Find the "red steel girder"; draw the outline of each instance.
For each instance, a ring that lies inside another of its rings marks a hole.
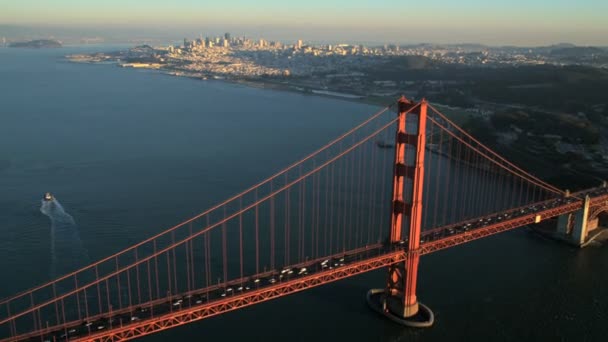
[[[87,317],[86,320],[90,322],[112,315],[118,315],[132,312],[139,307],[149,307],[175,300],[187,295],[193,295],[203,293],[207,293],[226,287],[241,285],[256,278],[263,278],[279,274],[278,270],[271,270],[265,272],[232,280],[225,283],[217,284],[204,288],[197,289],[167,297],[157,299],[144,303],[142,303],[110,312],[106,312],[92,316]],[[378,243],[347,251],[319,258],[314,259],[283,267],[284,268],[296,268],[306,266],[310,266],[326,259],[336,259],[342,257],[346,257],[355,256],[363,253],[379,251],[383,248],[382,244]],[[9,338],[5,339],[0,339],[0,342],[18,341],[51,333],[55,331],[68,330],[83,323],[79,320],[48,327]]]
[[[475,229],[436,240],[421,244],[420,251],[421,255],[428,254],[444,249],[469,242],[475,240],[492,235],[524,226],[536,223],[536,217],[540,216],[542,220],[558,216],[567,213],[575,211],[581,208],[581,203],[577,202],[573,202],[562,206],[533,213],[489,225],[485,227]]]
[[[266,301],[302,291],[311,288],[391,265],[406,260],[406,255],[404,251],[398,250],[368,259],[350,264],[330,270],[323,271],[300,278],[280,283],[257,290],[216,301],[153,318],[129,325],[98,333],[89,336],[70,340],[75,341],[110,342],[123,341],[150,334],[170,328],[235,310]]]
[[[429,236],[449,230],[449,228],[456,228],[464,225],[468,223],[475,223],[482,219],[493,218],[502,214],[507,213],[517,212],[521,209],[526,209],[533,205],[540,206],[544,204],[548,204],[555,199],[550,199],[539,202],[531,203],[518,207],[498,212],[494,212],[486,215],[473,218],[443,226],[438,227],[430,229],[424,230],[421,235],[423,237]],[[583,201],[572,202],[574,203],[578,203],[578,207],[572,210],[573,212],[583,207]]]
[[[608,205],[608,194],[607,194],[591,198],[590,201],[590,206],[595,206]]]

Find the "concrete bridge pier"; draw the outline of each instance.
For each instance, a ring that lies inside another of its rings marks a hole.
[[[583,208],[577,212],[565,214],[558,217],[557,230],[558,236],[560,237],[569,243],[581,247],[586,241],[589,230],[595,229],[596,227],[589,226],[588,218],[589,214],[590,197],[586,196],[584,200]]]

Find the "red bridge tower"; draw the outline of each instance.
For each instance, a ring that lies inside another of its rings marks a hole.
[[[397,245],[401,244],[406,247],[407,257],[405,262],[394,264],[389,268],[387,285],[386,289],[374,289],[369,291],[367,296],[368,302],[374,309],[394,321],[407,326],[416,327],[430,327],[434,321],[434,316],[431,310],[423,304],[419,303],[416,296],[417,278],[420,253],[419,249],[422,220],[422,208],[424,176],[425,140],[427,109],[427,103],[424,99],[419,103],[414,103],[403,97],[398,102],[398,110],[397,131],[395,141],[395,157],[394,161],[391,224],[389,244]]]

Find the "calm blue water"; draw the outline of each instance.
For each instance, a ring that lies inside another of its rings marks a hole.
[[[375,111],[375,107],[338,100],[166,76],[154,72],[122,69],[111,65],[88,65],[65,62],[63,54],[114,49],[106,46],[49,50],[0,49],[0,274],[11,279],[0,284],[0,298],[48,280],[52,274],[107,255],[166,228],[265,177],[312,151]],[[421,261],[419,298],[436,312],[437,325],[429,330],[406,330],[383,319],[368,309],[363,298],[368,288],[384,286],[385,272],[376,272],[148,337],[149,341],[172,340],[247,341],[270,340],[323,341],[443,341],[447,340],[500,341],[604,341],[608,333],[608,249],[599,246],[580,251],[538,238],[523,229],[424,257]],[[40,198],[47,190],[55,194],[62,208],[41,208]]]

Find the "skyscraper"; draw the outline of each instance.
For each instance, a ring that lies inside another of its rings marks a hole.
[[[230,42],[231,38],[231,37],[230,33],[225,33],[224,36],[225,39]]]
[[[296,44],[296,48],[299,49],[301,49],[303,45],[303,43],[301,39],[299,39]]]

